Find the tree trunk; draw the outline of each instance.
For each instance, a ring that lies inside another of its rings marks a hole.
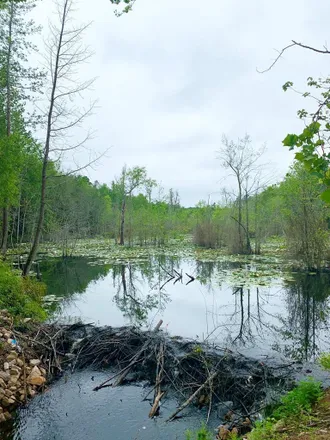
[[[248,255],[252,254],[252,249],[250,240],[249,229],[249,215],[248,196],[247,191],[246,189],[245,196],[246,214],[246,252]]]
[[[242,188],[241,181],[239,176],[237,176],[238,184],[239,188],[238,203],[238,225],[239,245],[239,253],[243,253],[244,248],[243,244],[242,229]]]
[[[45,151],[43,163],[42,174],[41,197],[38,220],[34,238],[33,243],[23,270],[23,275],[27,276],[30,271],[33,262],[36,256],[40,240],[42,230],[43,226],[45,211],[46,187],[46,180],[48,160],[49,147],[48,145],[47,155]]]
[[[122,205],[121,214],[120,232],[120,245],[124,245],[124,232],[125,220],[126,202],[126,197],[125,195],[123,201]]]
[[[41,195],[39,213],[35,234],[32,246],[23,270],[23,275],[27,276],[31,268],[32,263],[36,256],[39,244],[43,226],[45,213],[46,192],[47,172],[52,126],[53,113],[55,101],[55,95],[59,73],[60,65],[60,57],[65,26],[68,3],[66,2],[63,10],[61,26],[59,34],[58,44],[56,50],[56,55],[55,64],[53,72],[53,80],[48,113],[47,118],[47,127],[45,145],[43,159],[43,163],[41,181]]]
[[[14,11],[14,7],[13,2],[11,2],[10,9],[10,13],[8,35],[8,50],[6,60],[6,124],[6,133],[9,144],[9,140],[11,133],[11,97],[10,72],[12,49],[12,31]],[[7,249],[8,240],[9,224],[9,207],[8,202],[9,201],[5,200],[5,206],[3,207],[2,232],[1,253],[5,256]]]
[[[8,207],[4,207],[3,209],[2,224],[2,235],[1,248],[1,252],[4,256],[6,254],[7,250],[8,236],[9,228]]]

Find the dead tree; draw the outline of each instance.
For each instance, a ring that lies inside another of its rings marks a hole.
[[[257,150],[252,147],[250,138],[247,134],[244,138],[239,138],[236,143],[223,135],[222,142],[222,146],[218,152],[218,159],[220,159],[223,167],[229,170],[231,175],[235,178],[237,185],[237,192],[235,196],[237,208],[237,216],[232,216],[233,220],[237,223],[238,245],[237,252],[245,254],[251,254],[252,250],[250,242],[248,211],[248,202],[249,192],[251,188],[250,182],[255,180],[254,176],[260,168],[258,162],[264,151],[264,147]],[[246,220],[246,224],[243,223],[243,214],[244,202],[245,204],[247,213]]]
[[[86,109],[74,104],[75,99],[79,98],[83,92],[90,88],[95,79],[79,82],[77,76],[79,67],[90,59],[92,54],[88,48],[83,45],[82,38],[90,23],[76,27],[73,23],[72,18],[74,11],[72,0],[59,0],[57,4],[57,24],[50,23],[50,37],[46,45],[47,52],[46,61],[50,77],[49,98],[46,111],[44,115],[46,120],[45,127],[45,140],[43,154],[43,161],[41,181],[41,194],[38,218],[32,246],[23,270],[23,275],[27,275],[36,256],[42,232],[44,221],[46,201],[47,177],[47,169],[52,153],[57,161],[68,152],[74,152],[85,144],[90,137],[89,131],[79,142],[69,145],[67,143],[69,129],[81,127],[86,118],[92,113],[95,103],[90,103]],[[96,160],[91,160],[88,164],[74,171],[81,170]]]

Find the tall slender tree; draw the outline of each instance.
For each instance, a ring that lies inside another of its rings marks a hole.
[[[27,114],[25,102],[39,88],[43,77],[42,72],[28,65],[28,58],[30,53],[36,50],[35,46],[31,43],[31,36],[41,30],[28,17],[35,4],[35,0],[30,0],[23,3],[9,0],[0,7],[0,101],[4,124],[0,126],[1,146],[0,156],[6,157],[2,162],[2,173],[9,185],[2,186],[2,196],[0,200],[2,211],[1,253],[5,254],[7,249],[10,207],[14,203],[16,194],[14,188],[20,171],[19,160],[20,151],[24,148],[23,132],[26,132]],[[10,160],[15,158],[15,164]],[[17,143],[21,142],[21,149]]]
[[[88,61],[92,54],[82,41],[83,34],[89,27],[90,23],[81,26],[77,26],[73,24],[74,8],[73,0],[60,0],[56,3],[57,9],[57,23],[50,23],[50,38],[47,44],[48,71],[50,79],[50,84],[48,94],[48,103],[45,112],[46,123],[45,128],[45,140],[43,152],[43,161],[41,181],[41,190],[39,212],[32,246],[23,270],[23,275],[27,275],[36,256],[44,224],[46,200],[47,180],[47,172],[52,153],[58,158],[69,152],[74,152],[90,138],[89,132],[79,141],[71,145],[67,144],[68,132],[75,127],[80,127],[84,121],[92,112],[94,103],[85,108],[76,105],[75,100],[92,85],[94,79],[81,82],[78,76],[78,67]]]

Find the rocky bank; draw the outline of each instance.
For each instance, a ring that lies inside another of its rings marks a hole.
[[[27,402],[28,399],[32,397],[45,386],[47,374],[43,367],[40,359],[36,357],[35,352],[16,339],[13,329],[13,322],[6,310],[1,310],[0,313],[0,423],[7,421],[11,418],[11,413],[20,405]]]

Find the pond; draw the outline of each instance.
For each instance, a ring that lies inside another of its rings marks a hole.
[[[164,322],[163,327],[170,335],[216,342],[225,347],[234,347],[242,353],[252,356],[272,355],[276,354],[302,361],[313,360],[318,353],[328,349],[330,278],[328,274],[300,273],[282,273],[265,269],[264,263],[260,268],[256,262],[244,263],[224,261],[216,262],[159,255],[138,261],[113,264],[101,264],[98,260],[81,257],[61,259],[56,258],[42,261],[40,265],[43,281],[48,285],[48,303],[54,319],[69,322],[79,319],[99,325],[121,326],[128,324],[151,328],[162,318]]]
[[[95,257],[50,258],[39,261],[42,279],[48,286],[47,306],[50,312],[50,319],[71,322],[78,320],[102,326],[107,325],[115,327],[130,324],[152,329],[163,318],[163,329],[171,335],[213,342],[252,357],[291,358],[298,361],[313,361],[320,351],[330,350],[328,339],[330,320],[329,298],[330,292],[330,278],[328,274],[301,273],[285,272],[278,266],[256,259],[244,262],[222,259],[218,261],[206,261],[188,256],[151,255],[140,259],[105,262]],[[118,440],[166,440],[185,439],[186,428],[195,429],[206,419],[207,407],[200,411],[192,407],[182,418],[172,423],[163,423],[167,416],[172,413],[177,404],[175,398],[167,397],[163,404],[160,417],[154,420],[147,419],[151,402],[142,400],[149,390],[146,384],[131,385],[92,392],[93,386],[109,376],[109,372],[85,370],[65,377],[55,383],[44,393],[33,399],[25,409],[21,409],[1,438],[8,440],[82,440],[86,439],[107,440],[111,438]],[[220,423],[214,412],[209,422],[212,429]]]

